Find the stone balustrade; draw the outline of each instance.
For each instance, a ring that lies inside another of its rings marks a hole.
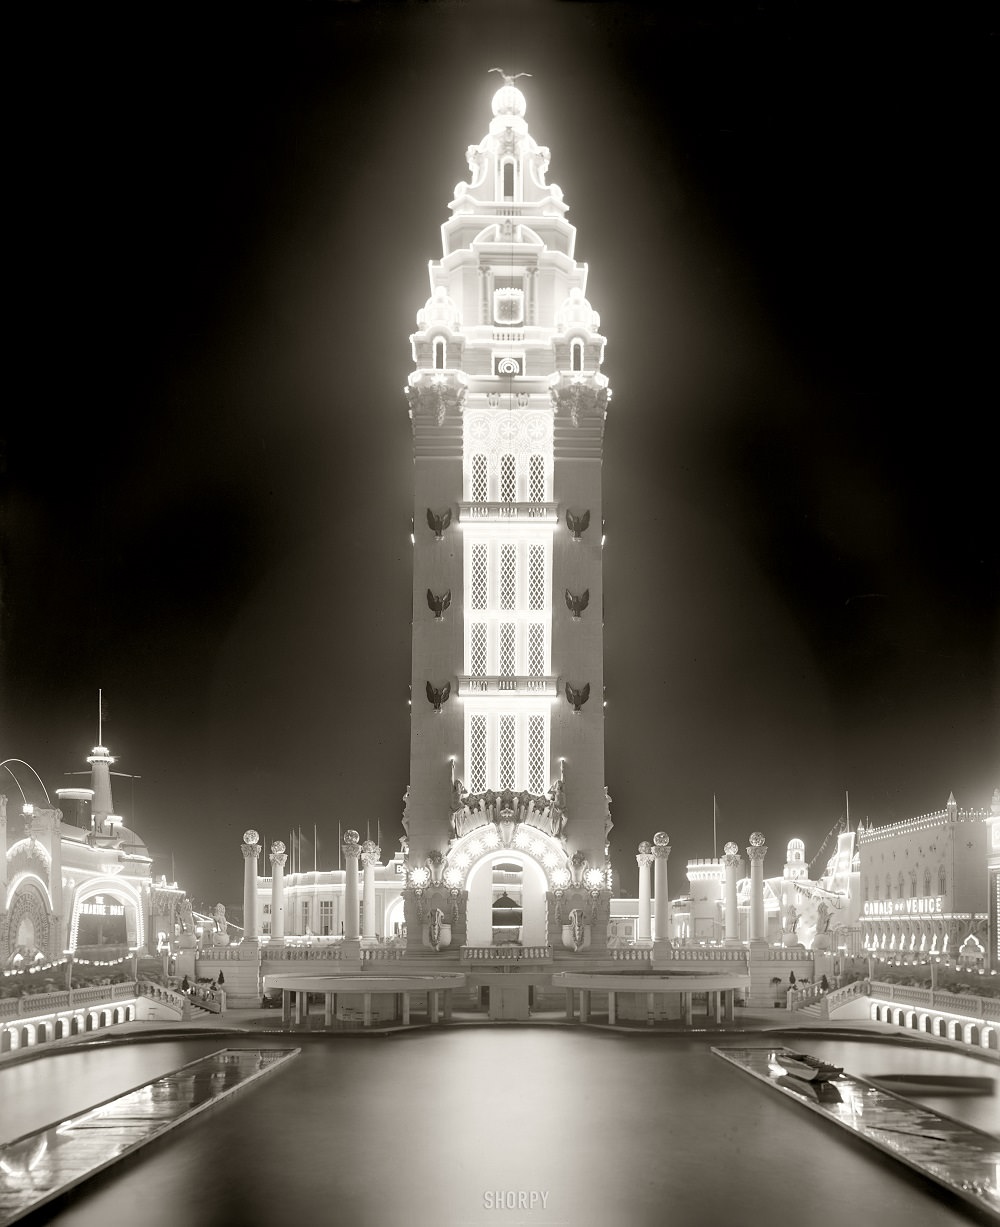
[[[177,991],[151,981],[140,981],[137,985],[137,994],[170,1005],[182,1013],[186,1000],[184,995]]]
[[[269,946],[262,957],[264,962],[303,962],[326,961],[340,961],[344,958],[342,945],[335,946],[311,947],[285,947]]]
[[[461,960],[466,961],[509,962],[542,961],[552,961],[552,947],[548,945],[542,946],[461,946]]]
[[[362,949],[361,953],[363,962],[390,961],[402,960],[405,956],[406,952],[404,947],[371,947]]]
[[[650,962],[652,953],[651,949],[643,948],[612,948],[608,952],[611,958],[617,961]]]
[[[947,990],[923,988],[916,986],[887,983],[872,980],[870,984],[869,996],[894,1003],[920,1006],[945,1013],[957,1014],[994,1021],[1000,1021],[1000,998],[986,998],[970,995],[953,993]]]
[[[656,962],[721,962],[746,964],[747,958],[746,949],[738,948],[706,947],[687,948],[674,946],[662,954],[656,953]]]
[[[829,1018],[830,1013],[855,997],[869,995],[870,987],[867,980],[861,980],[830,991],[825,995],[824,1015]]]
[[[137,995],[137,982],[130,982],[47,993],[25,994],[19,997],[0,999],[0,1019],[13,1018],[27,1018],[65,1011],[79,1006],[101,1004],[133,998]]]

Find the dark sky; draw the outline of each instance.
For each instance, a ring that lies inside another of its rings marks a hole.
[[[605,448],[607,780],[613,800],[612,854],[625,891],[635,891],[635,843],[662,828],[672,834],[671,893],[682,893],[684,861],[712,853],[712,796],[719,798],[718,844],[764,830],[777,873],[787,839],[801,835],[811,858],[845,809],[881,823],[942,807],[951,789],[963,805],[984,805],[1000,777],[996,387],[996,43],[983,6],[927,6],[569,3],[455,3],[146,8],[128,15],[40,9],[16,41],[24,88],[8,145],[8,358],[2,552],[3,747],[59,787],[95,744],[98,686],[108,699],[104,740],[136,783],[134,826],[197,899],[240,900],[242,830],[319,829],[322,861],[335,863],[336,827],[381,822],[383,848],[395,849],[408,766],[410,435],[402,389],[411,366],[409,341],[454,184],[467,178],[464,150],[487,131],[496,66],[525,72],[530,131],[553,151],[549,179],[563,188],[608,342],[605,368],[614,390]],[[131,819],[131,790],[119,786],[116,808]]]

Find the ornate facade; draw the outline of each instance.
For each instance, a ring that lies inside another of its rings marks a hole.
[[[560,188],[546,181],[550,153],[528,133],[525,96],[507,78],[494,97],[489,132],[467,151],[470,180],[457,185],[442,232],[443,256],[430,264],[430,294],[410,341],[415,368],[405,389],[412,426],[414,466],[414,523],[410,782],[403,821],[407,854],[406,919],[410,951],[439,951],[449,946],[546,945],[571,930],[570,945],[605,947],[610,895],[607,846],[611,806],[604,779],[601,462],[609,393],[599,316],[586,299],[587,267],[574,259],[575,235]]]

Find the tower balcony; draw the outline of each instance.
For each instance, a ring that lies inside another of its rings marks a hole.
[[[482,501],[484,502],[459,502],[458,507],[458,523],[497,523],[554,524],[558,523],[558,503]]]
[[[499,698],[522,697],[558,697],[558,679],[557,675],[539,676],[517,675],[458,675],[458,697],[495,697]]]

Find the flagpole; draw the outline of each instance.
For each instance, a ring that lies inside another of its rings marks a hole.
[[[845,789],[845,802],[846,812],[847,832],[850,832],[849,803],[849,792]]]
[[[342,853],[341,847],[342,839],[342,835],[341,831],[342,825],[340,820],[338,820],[338,873],[341,869]]]
[[[313,872],[317,873],[317,827],[314,822],[314,868]]]
[[[717,858],[717,837],[716,833],[717,821],[717,811],[716,796],[713,792],[713,858]]]

